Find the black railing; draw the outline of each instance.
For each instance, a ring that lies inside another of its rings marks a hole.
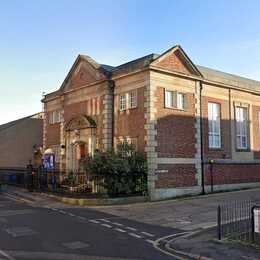
[[[252,212],[253,202],[250,200],[246,200],[244,201],[235,201],[223,204],[218,206],[217,214],[218,230],[218,240],[225,238],[237,240],[252,241]]]
[[[40,191],[51,192],[58,194],[74,196],[78,197],[81,196],[93,197],[108,196],[106,181],[110,181],[106,175],[106,177],[98,175],[92,175],[85,173],[68,173],[62,172],[58,170],[48,171],[40,167],[38,168],[33,168],[29,170],[26,168],[0,168],[0,183],[11,185],[20,186],[26,188],[30,190]],[[108,194],[114,197],[134,195],[145,195],[146,191],[146,178],[140,176],[139,178],[135,178],[131,183],[132,184],[131,189],[120,193]]]

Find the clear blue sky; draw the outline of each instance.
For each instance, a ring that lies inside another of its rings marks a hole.
[[[89,1],[85,0],[69,1],[13,0],[11,1],[1,1],[0,16],[0,124],[37,112],[41,110],[41,95],[43,91],[48,92],[58,89],[78,54],[87,54],[99,62],[114,65],[122,63],[153,52],[160,53],[176,44],[180,44],[195,63],[260,80],[260,1],[224,0],[215,1],[207,0],[202,1],[196,0],[185,1],[163,0],[158,1],[146,0],[120,0]]]

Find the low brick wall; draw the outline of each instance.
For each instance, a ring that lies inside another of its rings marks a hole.
[[[197,182],[195,176],[196,172],[195,165],[179,164],[162,164],[164,165],[159,165],[158,170],[165,170],[169,172],[165,172],[159,173],[156,175],[158,176],[158,180],[156,182],[156,188],[165,188],[184,187],[188,187],[197,185]]]
[[[247,183],[260,182],[260,164],[214,164],[212,169],[213,181],[213,185],[228,184]],[[205,171],[205,185],[210,185],[211,183],[211,179],[210,166],[206,164]]]

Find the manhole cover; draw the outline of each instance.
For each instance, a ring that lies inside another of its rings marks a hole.
[[[5,231],[9,234],[14,237],[17,237],[28,236],[36,234],[37,233],[28,227],[15,227],[13,228],[5,229]]]

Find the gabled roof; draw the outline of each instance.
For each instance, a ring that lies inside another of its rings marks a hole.
[[[59,96],[62,92],[73,71],[77,65],[80,60],[84,60],[90,64],[93,68],[97,70],[104,75],[107,79],[111,79],[111,77],[130,73],[150,66],[154,66],[167,56],[177,51],[181,56],[189,70],[197,76],[206,80],[213,81],[217,83],[221,83],[252,91],[256,91],[260,92],[260,82],[231,74],[226,73],[215,70],[201,66],[195,65],[185,52],[180,45],[176,45],[169,49],[160,55],[152,53],[148,55],[142,57],[120,65],[118,66],[112,66],[98,63],[90,57],[86,55],[78,55],[78,56],[66,77],[61,86],[58,90],[47,94],[43,100],[47,97],[48,98]]]
[[[76,59],[70,70],[62,84],[59,90],[61,91],[65,88],[66,84],[75,68],[76,68],[77,64],[82,60],[84,60],[88,63],[95,69],[102,73],[105,77],[109,77],[111,72],[111,66],[107,65],[103,65],[99,64],[94,60],[90,57],[86,55],[81,55],[80,53]],[[54,92],[53,92],[53,93],[57,94]]]
[[[172,54],[177,51],[179,51],[179,52],[185,61],[189,68],[194,74],[198,76],[203,77],[203,76],[199,70],[196,66],[191,60],[185,52],[180,45],[175,45],[175,46],[169,49],[157,57],[151,64],[152,65],[156,65],[158,63],[167,56]]]

